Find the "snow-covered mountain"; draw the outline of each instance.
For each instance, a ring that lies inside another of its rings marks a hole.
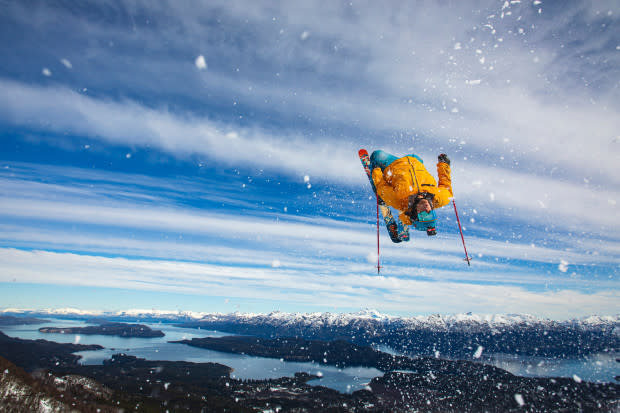
[[[8,308],[0,310],[0,314],[11,315],[46,316],[77,318],[103,318],[128,321],[137,320],[144,321],[153,320],[175,322],[214,322],[225,323],[230,322],[279,326],[303,326],[311,328],[339,327],[357,325],[375,326],[375,328],[388,325],[411,329],[430,329],[438,331],[445,331],[457,329],[480,330],[519,327],[568,326],[585,330],[607,328],[616,328],[616,333],[620,335],[620,315],[594,315],[577,319],[563,320],[555,320],[540,318],[527,314],[450,314],[446,315],[438,314],[406,317],[387,315],[371,309],[366,309],[353,313],[333,313],[327,312],[305,313],[289,313],[277,311],[265,314],[261,313],[217,313],[147,309],[132,309],[111,312],[94,310],[84,310],[72,308],[44,309],[27,309]]]
[[[117,411],[110,408],[97,408],[93,401],[111,397],[112,392],[107,389],[92,379],[75,375],[69,375],[62,377],[57,377],[51,373],[43,374],[37,372],[32,375],[0,355],[0,412],[20,412],[53,413],[94,411],[108,412]]]
[[[484,354],[501,353],[548,357],[579,357],[602,352],[620,353],[620,316],[593,316],[563,321],[544,319],[524,314],[486,315],[465,314],[404,317],[391,316],[367,309],[356,313],[286,313],[277,311],[266,314],[242,313],[207,313],[134,309],[114,312],[77,310],[69,308],[39,310],[7,309],[0,311],[0,315],[78,319],[92,322],[105,321],[139,322],[144,323],[170,322],[182,327],[209,330],[267,338],[284,337],[296,337],[311,340],[345,340],[358,345],[369,345],[410,356],[431,355],[438,357],[466,359],[478,359]]]
[[[297,337],[312,340],[345,340],[355,344],[376,346],[407,355],[432,355],[453,358],[478,359],[481,354],[498,353],[551,357],[576,357],[603,352],[620,353],[620,315],[606,316],[596,316],[562,321],[539,318],[525,314],[484,315],[466,314],[402,317],[387,315],[368,309],[355,313],[286,313],[277,311],[266,314],[242,313],[231,313],[227,314],[134,309],[114,312],[86,311],[68,308],[40,310],[4,309],[0,314],[36,317],[58,317],[92,321],[155,322],[170,322],[183,327],[210,330],[268,338],[281,337]]]

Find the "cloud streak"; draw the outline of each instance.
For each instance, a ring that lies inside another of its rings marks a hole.
[[[545,314],[557,318],[566,318],[583,314],[583,308],[596,314],[618,308],[618,293],[606,291],[592,294],[586,294],[565,290],[543,293],[529,292],[520,287],[479,285],[463,283],[431,282],[398,279],[394,277],[362,276],[350,273],[338,276],[301,274],[290,270],[225,267],[193,263],[121,259],[35,251],[22,251],[10,249],[0,249],[3,264],[2,281],[9,282],[16,278],[25,283],[47,283],[50,276],[59,284],[168,291],[193,294],[197,291],[207,291],[213,296],[255,298],[286,303],[300,303],[318,308],[328,308],[343,302],[343,308],[357,308],[369,305],[389,311],[403,313],[411,311],[412,304],[417,312],[431,312],[435,307],[434,300],[446,300],[447,312],[461,312],[469,309],[476,312],[487,311],[504,312],[521,311],[525,306],[531,314]],[[296,287],[283,289],[282,285],[292,285]],[[571,302],[571,306],[566,307],[566,302]]]
[[[22,165],[9,169],[14,177],[5,176],[2,180],[4,191],[1,195],[0,216],[12,224],[1,225],[1,239],[10,244],[30,248],[52,247],[57,250],[90,253],[114,253],[129,257],[143,257],[203,261],[226,264],[266,266],[277,258],[284,266],[320,272],[328,268],[336,272],[343,265],[357,264],[361,272],[370,268],[365,258],[375,250],[374,230],[360,215],[360,205],[351,204],[346,211],[358,219],[343,221],[326,217],[307,217],[287,213],[281,208],[262,210],[247,210],[250,201],[218,212],[184,205],[185,200],[177,193],[168,191],[172,183],[166,179],[103,173],[83,173],[79,168],[29,168]],[[471,250],[478,256],[477,269],[498,280],[510,278],[514,282],[535,282],[535,276],[526,276],[517,263],[493,263],[493,259],[525,261],[534,264],[556,265],[564,259],[574,266],[601,265],[617,265],[618,240],[603,245],[575,243],[571,236],[563,235],[556,240],[558,245],[535,244],[519,239],[506,240],[504,236],[492,241],[478,235],[475,230],[467,239]],[[437,257],[441,256],[444,265],[460,266],[461,247],[452,235],[442,236],[432,242],[422,242],[414,236],[412,248],[384,248],[384,258],[392,262],[392,270],[401,277],[410,274],[412,263],[427,265],[430,269],[420,271],[419,276],[434,277],[432,267],[437,266]],[[191,194],[200,192],[202,187],[213,187],[214,182],[197,180],[184,187]],[[82,176],[80,185],[66,186],[54,182],[68,176]],[[238,199],[244,192],[248,201],[258,196],[239,187],[238,193],[231,192],[227,198]],[[523,272],[519,279],[498,275],[503,271]],[[158,196],[150,196],[153,187],[164,188]],[[66,228],[82,227],[78,234]],[[43,173],[49,183],[39,183]],[[132,194],[118,198],[123,193]]]
[[[234,104],[278,113],[285,119],[306,116],[322,120],[321,124],[338,133],[329,123],[366,130],[381,145],[390,142],[375,135],[400,133],[421,136],[417,151],[442,145],[453,151],[469,151],[447,142],[466,140],[470,152],[484,151],[526,163],[534,174],[559,168],[562,173],[618,183],[616,163],[620,154],[617,142],[618,112],[617,98],[590,88],[555,88],[551,97],[547,94],[548,74],[566,69],[566,59],[578,60],[578,54],[597,50],[609,59],[618,60],[615,49],[602,50],[600,36],[588,38],[578,51],[565,52],[558,42],[542,42],[554,31],[561,31],[564,17],[569,22],[589,7],[562,9],[556,19],[536,16],[537,9],[513,4],[510,16],[500,17],[502,2],[480,2],[480,8],[488,14],[475,13],[467,6],[432,6],[422,9],[404,3],[386,10],[352,8],[343,4],[334,5],[331,14],[320,8],[259,6],[229,7],[212,5],[227,23],[239,23],[231,33],[232,38],[248,39],[249,54],[240,77],[236,68],[220,66],[189,77],[210,94],[222,89],[230,96],[225,106],[230,110]],[[164,101],[147,107],[128,99],[93,99],[64,88],[32,88],[4,82],[2,88],[7,99],[2,106],[19,125],[34,117],[58,132],[74,131],[118,143],[125,142],[140,146],[153,145],[180,156],[206,151],[220,161],[253,163],[258,159],[277,159],[286,170],[298,172],[298,165],[317,176],[316,170],[294,154],[312,151],[328,156],[327,173],[351,179],[357,171],[348,167],[348,154],[355,145],[350,137],[339,144],[333,136],[307,138],[305,129],[293,129],[282,135],[260,125],[242,126],[235,122],[170,111]],[[150,18],[156,21],[164,15],[187,37],[209,37],[219,29],[198,22],[213,10],[208,8],[190,15],[182,8],[168,5],[150,8]],[[138,37],[149,46],[166,41],[183,48],[183,42],[167,25],[160,33],[138,23]],[[117,18],[127,32],[116,41],[132,42],[135,24],[123,26],[133,14],[142,14],[139,6],[128,2]],[[207,46],[215,61],[231,64],[241,51],[231,43],[229,49],[216,45]],[[166,64],[178,79],[192,73],[193,65],[170,59]],[[95,38],[108,37],[108,27],[97,21],[87,34]],[[538,19],[535,28],[519,33],[520,18]],[[122,85],[130,89],[140,87],[139,73]],[[114,52],[101,48],[98,60],[111,61]],[[487,54],[494,56],[493,68],[478,61]],[[555,75],[554,87],[575,77]],[[303,42],[298,35],[312,28],[312,37]],[[335,76],[346,88],[330,87]],[[271,41],[279,43],[279,49],[263,47]],[[475,86],[466,82],[471,79],[485,79]],[[353,70],[354,64],[363,64],[364,70]],[[537,40],[535,51],[529,45],[532,38]],[[515,167],[514,162],[506,163],[503,168]],[[347,53],[332,50],[339,45]],[[575,159],[583,160],[575,171]],[[562,60],[552,58],[562,51]],[[231,136],[242,137],[238,140],[225,139]],[[305,63],[309,70],[298,67]],[[601,164],[597,159],[610,159]]]
[[[63,89],[36,88],[0,81],[3,99],[0,104],[8,108],[5,118],[20,126],[35,118],[48,130],[88,136],[118,145],[127,142],[143,147],[154,146],[178,156],[186,156],[197,153],[229,165],[252,165],[259,168],[283,170],[296,175],[307,173],[336,182],[359,182],[362,178],[354,158],[355,148],[349,144],[334,144],[327,140],[319,142],[274,135],[257,129],[242,129],[235,131],[231,125],[224,125],[204,119],[182,118],[169,113],[146,108],[131,102],[103,102]],[[494,200],[501,204],[524,208],[558,208],[584,200],[571,209],[575,211],[603,195],[608,202],[599,203],[602,213],[585,217],[603,220],[615,211],[620,192],[619,186],[589,188],[587,170],[574,170],[568,176],[572,182],[564,182],[567,178],[541,177],[539,169],[525,161],[524,166],[511,169],[495,165],[491,167],[482,163],[467,162],[462,169],[456,169],[454,179],[463,197],[488,198],[490,193],[497,194]],[[596,164],[588,166],[582,156],[603,158],[620,152],[609,146],[587,145],[599,148],[599,153],[589,153],[583,149],[584,141],[581,135],[578,147],[563,138],[538,140],[535,149],[547,159],[550,152],[554,154],[554,162],[564,159],[573,165],[590,169]],[[599,170],[608,165],[610,174],[617,175],[616,162],[607,162]],[[584,196],[575,200],[575,178],[579,180],[576,186]],[[486,182],[479,177],[497,177],[496,181]],[[320,163],[315,162],[316,156],[325,160]],[[500,153],[504,143],[493,152]],[[539,198],[533,203],[530,199],[533,195]],[[545,142],[556,142],[544,148]],[[589,125],[589,130],[601,130]],[[561,215],[571,212],[566,208]],[[592,123],[602,123],[593,118]],[[510,191],[501,190],[506,186]]]

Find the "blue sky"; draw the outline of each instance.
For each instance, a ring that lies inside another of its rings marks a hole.
[[[75,308],[112,311],[134,308],[215,312],[323,311],[346,312],[369,308],[396,315],[440,313],[527,313],[556,319],[620,312],[620,88],[620,6],[616,1],[318,2],[235,1],[181,2],[106,1],[56,2],[4,1],[0,14],[0,291],[0,308]],[[467,267],[452,207],[440,208],[437,238],[417,232],[408,244],[393,245],[381,227],[382,274],[376,275],[375,201],[356,154],[359,147],[420,155],[434,175],[436,156],[443,151],[452,158],[453,188],[473,266]]]

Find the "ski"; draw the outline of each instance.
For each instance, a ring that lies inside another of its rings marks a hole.
[[[363,167],[369,179],[372,188],[377,198],[378,207],[383,217],[389,235],[393,243],[398,243],[409,240],[409,234],[407,226],[399,232],[399,227],[388,205],[378,196],[372,177],[372,172],[370,169],[370,158],[366,149],[360,149],[358,152],[359,157]]]

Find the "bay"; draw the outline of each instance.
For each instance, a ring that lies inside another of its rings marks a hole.
[[[309,381],[309,384],[328,387],[344,393],[348,393],[365,388],[372,378],[384,375],[379,369],[358,367],[340,368],[309,362],[290,362],[278,359],[220,352],[189,346],[185,344],[168,342],[196,338],[229,336],[233,334],[210,330],[190,329],[177,327],[168,323],[140,323],[148,326],[154,330],[164,331],[165,337],[145,338],[108,336],[104,335],[90,335],[54,333],[42,333],[37,330],[42,327],[82,327],[96,324],[88,324],[83,321],[75,320],[54,319],[52,322],[43,324],[0,326],[0,331],[12,337],[31,340],[42,339],[63,343],[86,344],[99,344],[105,348],[101,350],[77,352],[76,354],[81,356],[80,363],[90,365],[102,364],[104,360],[110,359],[113,354],[121,353],[151,360],[197,362],[195,363],[212,362],[222,364],[232,368],[231,378],[240,379],[254,379],[259,380],[293,376],[297,372],[305,372],[319,377],[319,379]]]
[[[567,358],[538,357],[513,354],[491,353],[482,353],[483,348],[478,358],[474,354],[468,361],[490,365],[503,369],[516,376],[529,377],[545,377],[550,378],[557,377],[572,378],[578,380],[601,383],[614,383],[620,371],[620,364],[616,361],[620,359],[620,352],[593,353],[585,357]],[[395,355],[415,357],[415,355],[407,354],[397,351],[386,345],[373,346],[376,350]]]
[[[527,377],[565,377],[572,378],[577,381],[602,382],[615,382],[615,378],[620,372],[620,364],[616,360],[620,357],[620,353],[611,352],[609,353],[596,353],[586,357],[563,359],[565,358],[550,358],[504,354],[491,354],[486,357],[481,357],[480,361],[486,364],[490,364],[510,372],[515,375]]]

